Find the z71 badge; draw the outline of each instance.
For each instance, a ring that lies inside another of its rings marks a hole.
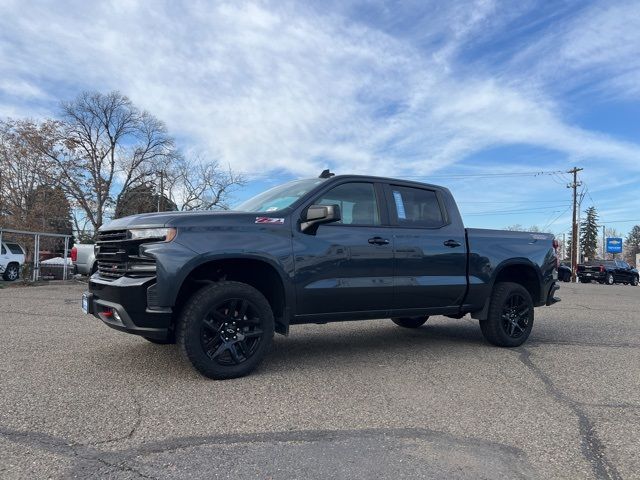
[[[256,217],[255,222],[257,224],[275,224],[280,225],[284,224],[284,218],[264,217]]]

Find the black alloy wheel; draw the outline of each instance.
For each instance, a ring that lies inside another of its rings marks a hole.
[[[522,336],[526,331],[528,327],[530,319],[530,307],[520,292],[513,292],[506,300],[502,310],[501,318],[503,330],[506,332],[509,337],[516,339]]]
[[[213,307],[202,323],[200,334],[201,346],[211,360],[221,365],[238,365],[246,361],[256,352],[262,339],[263,332],[258,308],[248,300],[240,298],[224,299]]]
[[[183,311],[177,330],[178,341],[185,355],[199,372],[210,378],[218,379],[235,378],[248,374],[259,364],[271,345],[274,333],[274,317],[268,301],[258,290],[249,285],[231,281],[224,281],[215,283],[200,290],[189,300]]]
[[[524,343],[530,335],[534,321],[534,308],[530,293],[522,285],[511,282],[500,282],[495,285],[491,297],[489,309],[486,319],[479,322],[482,333],[486,340],[495,345],[505,347],[515,347]]]

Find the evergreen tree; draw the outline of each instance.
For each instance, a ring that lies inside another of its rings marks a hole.
[[[596,210],[593,205],[586,210],[586,217],[580,226],[580,239],[583,255],[590,260],[595,259],[597,254],[598,234],[598,226],[597,222],[598,218]]]
[[[629,263],[634,264],[636,263],[636,254],[640,253],[640,225],[635,225],[629,233],[625,241],[625,257]]]

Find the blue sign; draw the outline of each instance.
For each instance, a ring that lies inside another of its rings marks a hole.
[[[606,238],[606,252],[609,253],[620,253],[622,252],[623,240],[622,238],[611,237],[607,237],[609,238]]]

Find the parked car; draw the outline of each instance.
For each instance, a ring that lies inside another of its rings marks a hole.
[[[18,243],[3,242],[0,249],[0,272],[4,280],[9,281],[14,281],[18,279],[20,275],[21,268],[25,261],[26,252]]]
[[[613,260],[609,261],[595,261],[584,264],[577,265],[577,275],[580,281],[584,283],[588,283],[592,281],[596,281],[610,285],[617,283],[629,284],[637,286],[639,282],[639,274],[638,270],[632,267],[624,261],[620,260]]]
[[[561,262],[559,266],[558,267],[558,280],[565,282],[570,282],[571,280],[571,272],[572,274],[571,266],[564,262]]]
[[[444,187],[388,178],[349,175],[328,177],[324,171],[320,178],[293,181],[264,192],[238,206],[236,211],[143,214],[117,219],[100,229],[96,249],[98,268],[82,298],[83,310],[115,329],[140,335],[155,343],[179,343],[184,354],[201,374],[216,379],[237,377],[251,372],[263,358],[275,333],[288,334],[290,325],[390,317],[396,325],[407,328],[421,327],[431,314],[460,318],[468,313],[479,322],[483,336],[492,344],[505,347],[519,346],[528,338],[534,323],[534,308],[557,302],[557,242],[551,234],[476,229],[465,229],[452,194]]]
[[[97,271],[97,266],[94,249],[96,245],[92,244],[76,244],[71,250],[71,259],[75,267],[77,273],[87,276],[90,276]]]

